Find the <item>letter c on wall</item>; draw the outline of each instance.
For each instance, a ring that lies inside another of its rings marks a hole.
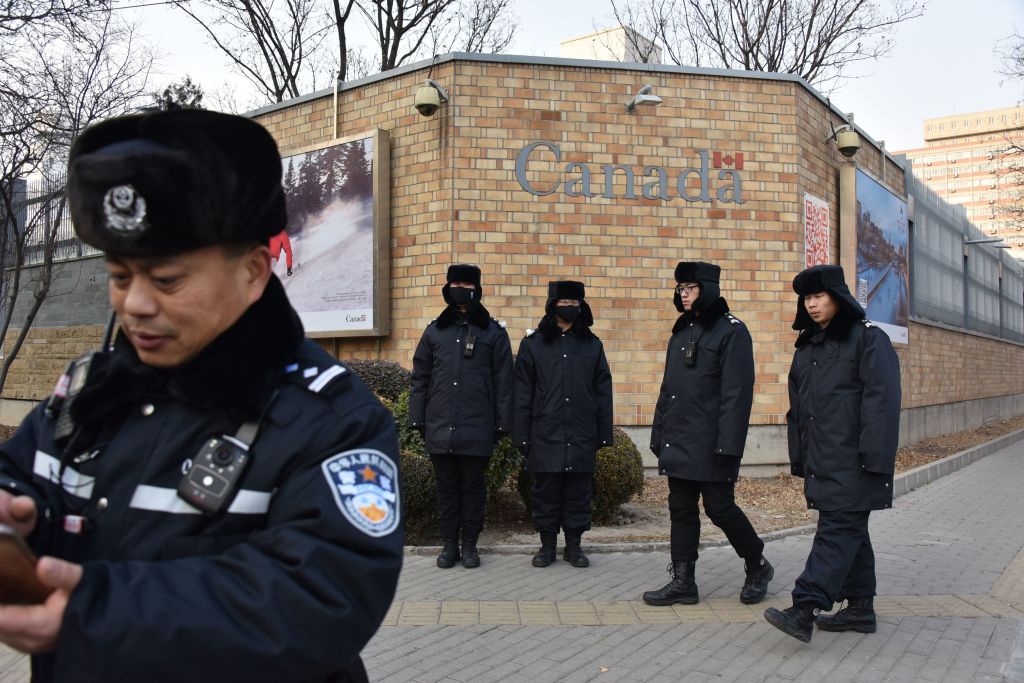
[[[551,189],[545,190],[539,190],[531,186],[526,176],[526,168],[529,157],[536,148],[542,146],[546,147],[553,151],[556,162],[560,163],[561,159],[560,148],[557,144],[543,141],[539,141],[531,143],[522,149],[518,155],[516,161],[515,172],[517,180],[523,189],[536,196],[542,196],[549,195],[557,191],[561,183],[558,180]]]

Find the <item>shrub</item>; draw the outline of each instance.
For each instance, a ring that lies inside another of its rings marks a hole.
[[[345,361],[345,365],[349,367],[375,394],[390,401],[396,401],[404,391],[408,391],[411,381],[411,372],[395,361],[351,359]]]
[[[401,511],[407,536],[413,541],[434,533],[436,529],[436,509],[434,472],[429,457],[410,451],[402,450],[400,456],[400,469],[399,484],[401,499]]]
[[[616,428],[614,432],[614,441],[612,446],[598,450],[593,478],[592,516],[594,523],[599,524],[610,522],[621,505],[643,491],[644,479],[643,463],[641,455],[631,439],[623,430]],[[519,493],[529,510],[532,477],[530,473],[523,470],[518,478],[517,485]]]

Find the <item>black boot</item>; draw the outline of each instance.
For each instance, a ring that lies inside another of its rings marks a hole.
[[[458,530],[442,530],[443,548],[437,559],[437,567],[446,569],[453,567],[460,558],[459,547],[459,534]]]
[[[745,562],[746,577],[740,596],[741,602],[745,604],[754,604],[759,602],[766,596],[768,584],[774,575],[773,567],[762,555],[756,563]]]
[[[462,564],[464,568],[476,568],[480,566],[480,559],[477,548],[477,543],[480,532],[476,530],[463,529],[462,534]]]
[[[557,534],[550,532],[540,532],[541,546],[540,550],[533,556],[532,563],[534,567],[546,567],[556,560],[556,550]]]
[[[875,633],[877,626],[876,614],[873,609],[873,596],[864,598],[850,598],[845,608],[841,609],[834,615],[820,615],[814,620],[818,628],[825,631],[838,632],[852,631],[862,633]]]
[[[666,606],[674,604],[696,604],[699,600],[698,589],[694,581],[695,567],[695,562],[674,562],[668,565],[667,570],[672,577],[671,581],[660,590],[644,592],[642,598],[645,603],[656,606]]]
[[[795,605],[783,610],[771,608],[765,610],[764,615],[769,623],[785,633],[804,642],[811,642],[815,612],[815,608],[804,605]]]
[[[582,532],[572,531],[565,531],[565,547],[563,551],[563,560],[570,563],[573,567],[582,568],[589,567],[589,558],[581,551],[581,542]]]

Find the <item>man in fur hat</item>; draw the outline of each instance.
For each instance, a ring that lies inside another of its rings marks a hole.
[[[742,603],[751,604],[761,601],[774,574],[772,565],[762,556],[764,544],[734,500],[734,490],[744,449],[752,402],[755,375],[752,342],[744,323],[730,313],[726,300],[719,295],[720,266],[702,262],[680,262],[675,270],[674,304],[681,315],[676,322],[669,342],[664,375],[652,428],[651,450],[658,457],[660,474],[668,476],[671,526],[671,581],[660,590],[644,592],[643,600],[650,605],[696,604],[699,598],[694,576],[700,535],[699,498],[712,522],[723,530],[737,554],[744,559],[746,578],[740,595]]]
[[[849,291],[841,266],[821,265],[804,270],[794,279],[793,288],[799,298],[794,328],[800,331],[789,376],[790,409],[787,415],[789,451],[792,473],[803,478],[808,507],[819,512],[817,529],[804,571],[795,582],[792,608],[765,610],[766,619],[783,632],[809,643],[815,622],[821,630],[871,633],[877,629],[873,603],[876,587],[874,556],[868,528],[870,511],[891,508],[901,400],[899,360],[885,332],[865,319],[865,312]],[[826,611],[845,599],[848,605],[833,616],[814,616],[818,610]]]
[[[484,524],[487,466],[499,435],[511,429],[513,366],[509,339],[503,324],[493,319],[481,302],[483,294],[480,268],[470,264],[453,264],[448,269],[442,295],[448,306],[426,328],[414,355],[412,385],[409,402],[409,426],[422,432],[435,470],[438,514],[444,544],[436,562],[439,568],[451,568],[459,559],[467,569],[480,566],[477,543]]]
[[[549,283],[546,313],[536,330],[530,331],[521,343],[515,366],[513,443],[525,453],[527,470],[534,476],[531,498],[532,518],[541,540],[541,548],[531,561],[535,567],[546,567],[555,560],[557,536],[560,529],[565,531],[564,560],[576,567],[589,567],[589,560],[581,549],[582,534],[591,528],[592,475],[595,469],[597,449],[613,444],[612,378],[600,339],[592,333],[593,315],[587,302],[583,282],[555,281]]]
[[[380,625],[393,597],[402,561],[397,439],[392,416],[361,381],[309,339],[271,268],[268,241],[287,222],[280,156],[271,134],[251,119],[195,109],[123,116],[94,125],[77,138],[69,155],[68,202],[78,237],[105,253],[110,299],[121,326],[113,345],[75,361],[49,400],[39,404],[0,450],[0,522],[16,530],[40,557],[36,577],[52,592],[42,604],[0,606],[0,641],[33,655],[33,681],[293,681],[367,681],[358,653]]]

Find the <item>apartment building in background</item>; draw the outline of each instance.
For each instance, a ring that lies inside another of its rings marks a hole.
[[[1024,259],[1024,216],[1014,214],[1010,205],[1022,205],[1024,175],[1010,171],[1011,164],[1024,165],[1024,158],[1013,159],[1006,151],[1011,142],[1024,146],[1024,107],[1019,106],[929,119],[924,120],[924,147],[896,153],[906,155],[913,163],[913,173],[949,203],[961,205],[966,209],[968,219],[988,235],[1003,238],[1015,257]]]

